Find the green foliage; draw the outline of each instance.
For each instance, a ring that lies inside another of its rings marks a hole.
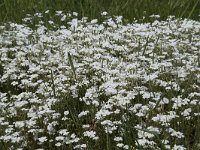
[[[86,16],[90,18],[100,19],[100,12],[107,11],[111,15],[121,15],[125,17],[128,21],[132,21],[134,18],[139,19],[145,16],[148,16],[153,14],[157,14],[161,15],[161,19],[165,19],[167,16],[172,15],[179,17],[198,19],[200,12],[200,1],[198,0],[139,0],[55,0],[0,0],[0,22],[12,21],[16,22],[20,22],[22,18],[24,18],[26,14],[33,14],[39,12],[43,12],[47,10],[55,11],[60,10],[67,12],[77,12],[81,16],[79,17]],[[146,21],[149,21],[148,17]]]

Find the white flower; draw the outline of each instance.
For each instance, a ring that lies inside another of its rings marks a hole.
[[[60,134],[64,136],[68,135],[70,133],[66,131],[68,130],[67,129],[63,129],[59,131],[59,135]]]
[[[67,116],[69,113],[69,111],[64,111],[64,115]]]
[[[105,12],[102,12],[101,15],[103,16],[105,16],[109,13]]]
[[[62,144],[59,142],[55,144],[56,147],[60,147]]]
[[[172,149],[173,150],[186,150],[186,148],[185,147],[181,145],[176,145],[176,143]]]
[[[49,10],[48,10],[44,12],[47,13],[45,14],[49,13]]]
[[[90,111],[83,111],[77,116],[80,118],[83,116],[87,115],[89,112]]]
[[[61,15],[62,13],[62,11],[56,11],[56,15]]]
[[[122,148],[124,145],[123,143],[118,143],[117,146],[118,147]]]
[[[89,128],[91,126],[87,124],[88,125],[82,125],[82,128]]]
[[[144,99],[149,99],[151,96],[151,94],[147,92],[144,92],[142,96]]]
[[[99,21],[96,19],[92,20],[91,21],[92,24],[95,24]]]
[[[171,135],[172,136],[179,138],[184,138],[184,134],[178,131],[173,130],[175,129],[170,128],[167,130]]]
[[[24,121],[18,121],[16,122],[15,123],[15,127],[20,128],[24,127],[25,124]]]
[[[63,141],[64,139],[64,137],[62,136],[57,136],[56,139],[56,141]]]
[[[76,12],[71,13],[75,16],[78,16],[78,13]]]
[[[128,145],[124,145],[123,148],[125,149],[129,149],[129,146]]]
[[[65,21],[66,19],[66,15],[63,15],[61,19],[61,21]]]
[[[53,24],[55,23],[52,21],[48,21],[48,23],[52,25]]]
[[[118,142],[123,140],[122,137],[116,137],[115,136],[114,141],[117,141]]]
[[[85,131],[83,134],[83,135],[92,139],[97,140],[99,138],[96,136],[96,132],[94,131]]]
[[[45,136],[46,137],[42,137],[38,138],[39,142],[43,143],[43,142],[47,141],[47,137]]]
[[[121,16],[117,16],[116,19],[117,24],[122,23],[122,21],[123,17]]]
[[[192,108],[187,108],[189,109],[185,109],[181,114],[184,116],[189,116],[192,110],[190,109]]]
[[[72,19],[71,24],[70,22],[71,26],[71,30],[76,30],[76,29],[78,26],[78,20],[76,19]]]

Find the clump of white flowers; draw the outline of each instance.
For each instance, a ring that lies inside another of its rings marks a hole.
[[[105,18],[102,23],[96,19],[89,21],[87,17],[78,20],[76,11],[71,14],[57,11],[55,16],[64,25],[60,26],[50,20],[46,21],[48,28],[42,23],[43,13],[36,13],[33,18],[38,18],[38,23],[34,29],[28,27],[32,22],[31,15],[24,19],[25,24],[5,24],[0,26],[0,148],[5,149],[54,149],[58,148],[65,149],[173,149],[198,149],[200,138],[199,134],[200,94],[200,22],[191,20],[176,19],[170,16],[166,21],[155,21],[151,23],[132,23],[123,25],[123,16],[109,17],[106,11],[101,14]],[[155,15],[150,18],[160,18]],[[50,13],[46,11],[44,15]]]

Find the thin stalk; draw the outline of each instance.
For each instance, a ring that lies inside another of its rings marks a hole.
[[[190,12],[189,17],[188,15],[188,19],[189,19],[197,6],[199,2],[199,0],[197,0],[195,4]]]
[[[75,68],[73,63],[72,58],[69,52],[68,51],[68,56],[70,65],[73,72],[74,78],[76,81],[76,75]]]
[[[54,81],[53,75],[53,71],[51,69],[51,77],[52,87],[54,98],[56,98],[56,94]]]
[[[107,134],[106,137],[107,141],[106,144],[107,142],[106,148],[107,146],[107,150],[110,150],[110,143],[109,134],[107,130]]]
[[[149,40],[149,34],[147,38],[146,37],[146,42],[144,46],[144,49],[142,55],[143,57],[146,51]]]

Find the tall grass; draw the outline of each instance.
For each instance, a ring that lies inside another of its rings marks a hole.
[[[170,15],[174,15],[177,17],[183,17],[187,18],[198,19],[198,15],[200,14],[200,0],[55,0],[42,0],[38,1],[28,0],[0,0],[0,22],[11,21],[20,22],[22,18],[24,18],[26,14],[33,14],[37,12],[43,12],[47,10],[53,10],[51,11],[62,10],[68,12],[74,11],[79,13],[80,17],[85,16],[92,18],[100,18],[100,12],[107,11],[111,15],[121,15],[125,17],[128,21],[132,21],[135,17],[137,19],[154,14],[160,14],[162,19],[163,19]],[[147,17],[147,21],[149,21]]]

